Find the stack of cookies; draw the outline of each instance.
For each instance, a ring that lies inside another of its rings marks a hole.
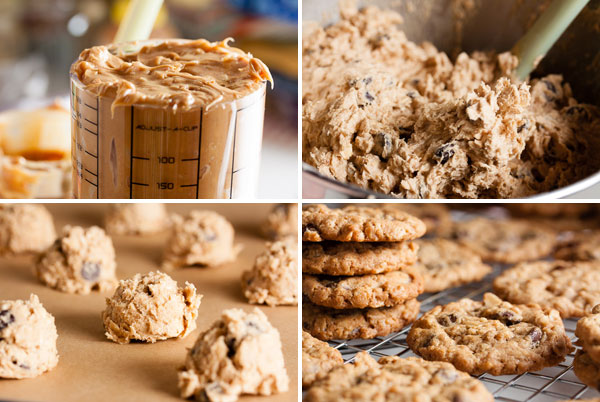
[[[426,226],[418,218],[397,209],[350,206],[333,210],[323,205],[310,205],[304,207],[302,212],[303,260],[303,306],[302,319],[304,329],[315,337],[322,340],[363,338],[368,339],[398,331],[415,320],[419,312],[420,305],[416,298],[424,289],[423,277],[411,266],[417,260],[417,246],[411,241],[424,235]]]

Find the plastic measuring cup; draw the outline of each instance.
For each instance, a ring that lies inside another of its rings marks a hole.
[[[75,74],[71,74],[72,148],[73,174],[73,195],[78,198],[254,198],[257,185],[264,114],[266,83],[262,82],[256,90],[238,99],[214,104],[209,107],[194,107],[187,110],[140,103],[129,106],[112,106],[114,98],[98,95],[88,90]]]

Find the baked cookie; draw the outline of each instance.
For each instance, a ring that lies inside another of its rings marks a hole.
[[[577,350],[577,352],[573,361],[573,369],[578,378],[585,384],[597,390],[600,390],[600,365],[596,363],[584,349]]]
[[[162,268],[168,270],[180,267],[197,265],[204,266],[215,266],[234,261],[239,251],[239,247],[234,246],[234,228],[224,217],[213,211],[194,210],[184,217],[174,214],[172,218],[173,224],[172,233],[164,252]]]
[[[178,372],[178,381],[181,397],[186,399],[192,397],[201,401],[234,401],[242,394],[263,395],[270,395],[287,391],[289,382],[284,363],[279,333],[269,322],[266,316],[256,307],[252,312],[248,313],[240,309],[231,309],[223,311],[221,318],[213,323],[210,328],[199,335],[197,340],[186,356],[185,365]]]
[[[275,240],[288,236],[292,236],[297,239],[298,231],[298,205],[294,203],[295,204],[279,204],[274,207],[267,216],[262,228],[263,233],[267,238]]]
[[[167,230],[170,225],[170,219],[164,204],[142,203],[132,204],[112,204],[105,218],[105,227],[108,234],[115,235],[149,235],[161,232]]]
[[[242,291],[251,304],[266,304],[271,306],[282,305],[298,305],[298,261],[297,238],[288,238],[283,240],[267,243],[266,250],[257,257],[253,269],[243,272],[241,281]]]
[[[555,259],[564,260],[576,260],[581,261],[596,260],[600,260],[600,231],[587,231],[584,232],[569,234],[566,240],[562,241],[558,246],[553,255]]]
[[[424,278],[424,292],[437,292],[449,288],[458,286],[467,283],[479,281],[493,270],[489,265],[483,263],[480,257],[468,248],[450,240],[439,238],[432,239],[419,239],[415,241],[418,247],[418,260],[412,267]]]
[[[407,337],[407,344],[417,354],[428,360],[448,361],[458,369],[474,375],[485,373],[496,375],[518,374],[556,365],[564,360],[566,355],[573,350],[570,340],[566,333],[558,311],[551,309],[544,309],[537,305],[514,305],[503,301],[490,292],[483,295],[483,302],[464,299],[441,306],[436,306],[413,323]]]
[[[596,210],[594,204],[577,203],[513,203],[504,205],[513,215],[527,217],[535,216],[546,217],[580,217],[587,216],[591,214],[595,214]]]
[[[450,209],[444,204],[433,203],[421,204],[415,204],[397,203],[395,204],[388,204],[389,207],[397,208],[414,216],[423,221],[426,226],[426,236],[445,236],[450,233],[453,224]]]
[[[76,226],[65,226],[60,238],[55,241],[53,245],[40,256],[35,267],[36,274],[40,281],[52,288],[68,293],[89,294],[92,290],[101,291],[113,290],[117,283],[115,273],[116,269],[115,252],[111,238],[101,228],[94,226],[87,228]]]
[[[398,242],[380,242],[376,243],[364,242],[357,243],[349,242],[337,242],[326,241],[322,242],[302,242],[302,270],[306,273],[338,276],[353,275],[379,274],[397,270],[412,265],[417,259],[417,247],[412,241]]]
[[[352,205],[337,209],[331,209],[324,205],[319,204],[303,206],[302,214],[302,240],[316,242],[327,240],[350,242],[378,242],[401,241],[414,239],[423,236],[426,230],[425,225],[421,220],[407,213],[388,207],[380,208]]]
[[[456,369],[450,363],[436,362],[430,362],[416,357],[402,358],[395,356],[385,356],[376,361],[366,352],[359,352],[356,356],[354,363],[334,368],[324,379],[318,382],[309,389],[305,397],[305,402],[370,401],[386,401],[409,402],[418,401],[455,402],[493,402],[493,397],[482,382]]]
[[[36,295],[32,294],[28,300],[0,300],[0,378],[18,379],[35,377],[55,367],[58,362],[58,354],[56,344],[58,335],[56,329],[54,317],[46,311]]]
[[[476,218],[471,220],[455,223],[451,237],[461,244],[478,254],[485,261],[509,264],[540,259],[550,254],[556,243],[556,233],[542,227],[537,227],[529,222],[516,220],[491,220],[484,218]]]
[[[302,293],[314,304],[335,309],[355,309],[387,307],[394,306],[415,298],[424,291],[423,277],[408,267],[400,271],[394,271],[382,274],[378,274],[358,276],[318,276],[303,274],[302,283]]]
[[[343,359],[341,353],[336,349],[331,347],[326,343],[315,338],[305,331],[302,331],[302,387],[309,387],[317,380],[323,378],[332,368],[343,365]]]
[[[582,262],[559,261],[541,261],[519,264],[512,268],[505,271],[494,280],[493,285],[494,292],[502,298],[513,303],[535,303],[557,309],[563,318],[574,317],[582,317],[590,312],[595,305],[600,304],[600,261]]]
[[[14,255],[28,253],[40,253],[47,249],[56,240],[56,233],[52,217],[46,208],[41,205],[13,204],[0,205],[0,255]]]
[[[318,306],[307,301],[303,302],[302,315],[302,327],[313,336],[322,340],[345,339],[369,339],[397,332],[414,321],[418,315],[420,304],[415,298],[392,307],[385,307],[373,309],[362,309],[340,310]]]
[[[577,345],[582,346],[585,351],[596,364],[600,365],[600,305],[596,305],[592,309],[590,314],[578,320],[575,332],[575,334],[578,338]]]
[[[106,298],[106,308],[102,315],[107,338],[117,343],[126,344],[134,340],[154,343],[159,340],[164,340],[170,338],[183,338],[196,328],[196,320],[202,296],[196,294],[196,289],[194,285],[186,282],[184,288],[178,288],[177,282],[167,275],[161,272],[151,272],[143,275],[137,274],[132,278],[120,281],[117,289],[111,298]]]

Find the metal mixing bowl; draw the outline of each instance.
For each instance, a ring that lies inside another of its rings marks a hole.
[[[417,42],[430,41],[438,48],[453,56],[458,48],[469,53],[476,50],[494,50],[500,52],[509,50],[534,22],[550,1],[546,0],[358,0],[358,6],[375,5],[384,9],[393,9],[400,12],[404,18],[402,29],[410,40]],[[571,86],[577,101],[600,105],[600,0],[592,0],[562,36],[536,69],[534,76],[560,73]],[[392,198],[388,195],[376,193],[350,184],[339,182],[323,175],[310,165],[303,163],[303,189],[305,198],[370,198],[374,197]],[[315,21],[324,25],[336,21],[339,15],[338,1],[303,0],[303,21]],[[600,171],[584,179],[563,188],[529,197],[537,199],[555,199],[574,195],[600,183]]]

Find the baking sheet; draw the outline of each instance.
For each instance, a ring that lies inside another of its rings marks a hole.
[[[52,370],[34,379],[16,380],[0,379],[0,400],[73,401],[179,401],[176,369],[183,364],[187,350],[195,341],[199,333],[220,317],[222,310],[235,307],[249,310],[255,307],[246,302],[240,287],[240,278],[243,271],[251,267],[255,257],[263,250],[265,239],[260,235],[259,227],[272,205],[266,204],[168,204],[169,212],[184,213],[192,209],[210,209],[222,214],[234,225],[236,232],[235,242],[245,246],[235,262],[212,268],[186,268],[168,273],[181,285],[186,281],[193,283],[203,297],[200,307],[196,330],[183,339],[172,339],[151,344],[139,343],[120,345],[105,338],[101,314],[105,306],[105,298],[113,294],[93,292],[89,295],[71,295],[47,288],[39,282],[33,273],[33,257],[0,258],[0,299],[27,299],[30,293],[37,294],[46,309],[55,316],[58,333],[59,365]],[[289,392],[268,397],[241,397],[241,401],[298,401],[298,310],[296,306],[260,307],[273,326],[280,331],[286,368],[290,379]],[[167,233],[146,237],[113,236],[117,263],[117,277],[121,279],[159,269],[162,252],[167,237]],[[101,225],[108,204],[46,204],[54,217],[57,233],[66,223],[83,226]]]

